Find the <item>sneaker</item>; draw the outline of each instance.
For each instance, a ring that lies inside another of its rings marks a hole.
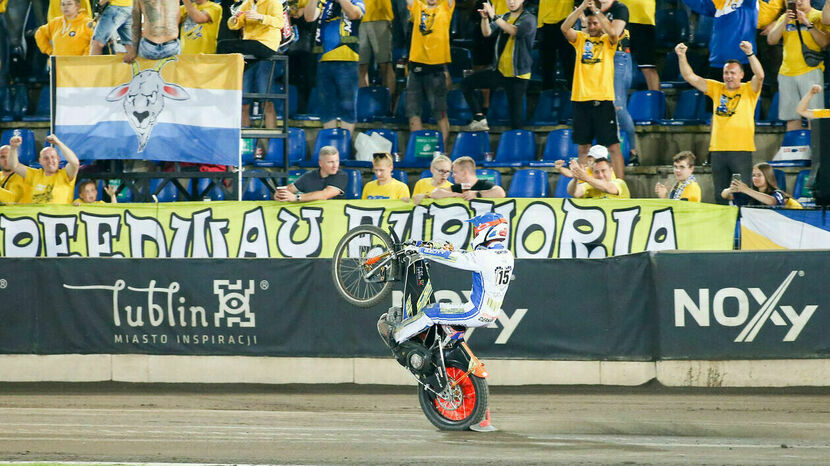
[[[489,127],[486,118],[479,120],[474,120],[468,125],[464,129],[464,131],[468,131],[472,132],[477,131],[489,131]]]
[[[637,153],[633,151],[631,151],[629,159],[628,166],[639,166],[640,164],[639,157]]]

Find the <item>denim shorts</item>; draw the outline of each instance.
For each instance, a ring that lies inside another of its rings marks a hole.
[[[176,55],[181,54],[181,44],[179,38],[160,44],[154,43],[142,37],[140,40],[138,48],[138,55],[146,59],[157,60]]]
[[[107,44],[116,32],[117,32],[123,45],[132,45],[131,35],[132,19],[132,7],[127,7],[108,5],[100,17],[93,35],[93,40],[103,44]]]
[[[356,108],[355,103],[358,85],[358,63],[350,61],[320,61],[317,68],[317,87],[320,106],[320,121],[324,123],[338,118],[347,123],[356,123]]]

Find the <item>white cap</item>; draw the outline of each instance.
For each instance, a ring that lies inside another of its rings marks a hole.
[[[605,146],[599,145],[593,145],[589,150],[587,156],[592,157],[596,160],[603,159],[609,159],[609,154],[608,150]]]

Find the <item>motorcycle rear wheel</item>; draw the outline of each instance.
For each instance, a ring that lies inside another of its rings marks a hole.
[[[335,249],[332,261],[332,276],[335,288],[343,299],[356,306],[367,308],[378,304],[392,292],[392,280],[397,279],[399,264],[393,253],[393,243],[391,237],[381,229],[372,225],[361,225],[352,229],[340,240]],[[388,256],[377,263],[386,265],[376,267],[368,266],[367,262],[384,254]]]
[[[422,385],[418,384],[418,394],[420,406],[429,421],[440,430],[459,431],[469,430],[470,426],[480,423],[484,418],[488,404],[489,389],[486,380],[470,374],[466,374],[466,369],[456,362],[447,362],[447,372],[450,380],[460,381],[455,387],[446,389],[438,397]]]

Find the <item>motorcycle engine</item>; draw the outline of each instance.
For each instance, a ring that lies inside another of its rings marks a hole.
[[[411,341],[409,341],[400,345],[397,349],[396,354],[398,362],[409,369],[417,375],[425,377],[431,375],[435,370],[435,366],[432,360],[432,355],[430,351],[422,345]]]

